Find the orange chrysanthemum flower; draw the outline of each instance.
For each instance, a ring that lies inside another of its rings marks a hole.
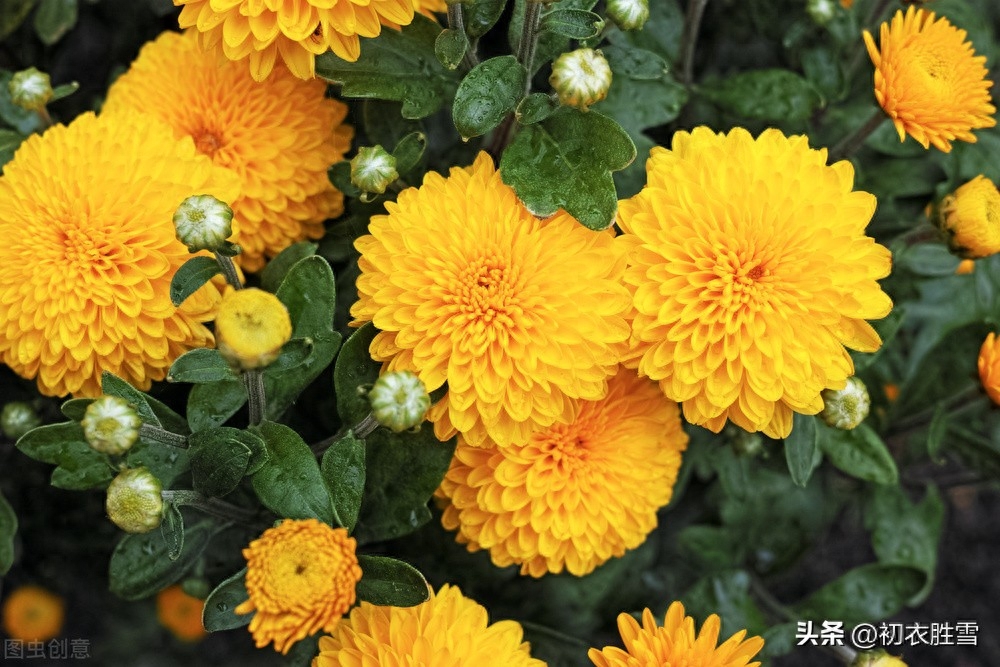
[[[525,443],[499,448],[470,447],[460,438],[452,463],[436,495],[446,502],[442,522],[446,528],[458,531],[457,539],[471,550],[488,549],[496,566],[521,565],[521,573],[537,577],[566,570],[581,577],[606,561],[640,545],[657,525],[656,512],[669,502],[688,437],[681,428],[677,404],[665,398],[655,384],[625,369],[609,382],[608,396],[596,402],[580,402],[574,423],[556,425],[532,435]]]
[[[718,646],[721,622],[717,614],[710,615],[700,630],[696,632],[694,619],[685,615],[683,604],[675,601],[667,610],[663,627],[658,627],[650,609],[643,610],[641,627],[631,615],[623,613],[618,618],[618,626],[625,648],[607,647],[601,650],[592,647],[587,655],[596,667],[641,667],[647,665],[690,665],[700,667],[758,667],[761,663],[749,661],[764,647],[764,640],[757,636],[746,638],[746,630],[740,631]]]
[[[966,40],[967,32],[954,27],[946,18],[935,19],[935,13],[909,6],[905,14],[899,9],[890,22],[880,26],[880,48],[876,48],[872,34],[866,30],[863,35],[870,56],[875,66],[875,95],[880,105],[893,122],[901,140],[908,134],[926,148],[931,144],[945,152],[951,151],[951,140],[977,141],[971,130],[995,126],[996,122],[992,115],[996,111],[990,96],[991,81],[986,80],[985,56],[976,56],[972,44]]]
[[[333,632],[344,614],[351,608],[356,598],[356,585],[362,575],[355,552],[357,542],[342,528],[333,528],[314,519],[298,520],[286,519],[279,525],[266,531],[242,551],[247,563],[246,587],[250,598],[235,608],[236,615],[256,612],[249,626],[257,647],[262,648],[272,641],[276,651],[286,654],[293,644],[319,631]]]
[[[987,394],[994,403],[1000,405],[1000,340],[995,333],[990,333],[981,347],[978,359],[978,367],[980,379],[983,387]]]
[[[2,619],[3,629],[10,638],[21,641],[44,641],[57,637],[63,628],[65,605],[62,598],[38,586],[28,585],[15,589],[4,602],[2,610]]]
[[[854,366],[844,346],[869,353],[881,346],[880,338],[864,320],[885,317],[893,306],[876,281],[890,272],[890,252],[863,233],[875,209],[875,197],[852,189],[854,168],[846,160],[827,167],[825,150],[810,150],[806,136],[786,137],[778,130],[767,130],[756,140],[742,127],[722,135],[701,127],[674,135],[673,149],[654,148],[647,164],[648,184],[638,195],[620,203],[618,222],[627,233],[620,240],[630,248],[630,264],[624,279],[634,294],[633,351],[640,373],[658,381],[668,398],[682,402],[686,419],[718,433],[729,419],[749,432],[762,431],[772,437],[786,437],[790,431],[793,411],[812,415],[823,409],[822,389],[842,389]]]
[[[176,238],[171,216],[179,203],[192,194],[211,194],[227,201],[239,196],[238,178],[197,153],[192,140],[176,140],[168,127],[139,113],[124,112],[108,116],[81,115],[70,126],[56,126],[25,140],[0,179],[0,305],[0,321],[5,322],[5,335],[0,336],[0,358],[20,375],[36,379],[42,394],[99,396],[101,371],[110,371],[143,390],[165,376],[173,360],[189,349],[212,344],[212,334],[200,323],[209,319],[220,295],[216,286],[208,285],[177,309],[170,303],[169,288],[174,271],[191,256]]]
[[[530,645],[524,641],[521,625],[512,619],[489,624],[488,611],[475,601],[464,596],[458,588],[446,584],[421,605],[405,608],[373,605],[363,600],[338,627],[332,636],[320,638],[318,656],[313,660],[312,667],[351,667],[373,665],[419,667],[455,667],[489,665],[501,665],[505,667],[544,667],[545,663],[530,656]]]
[[[204,601],[187,594],[179,585],[173,585],[159,592],[156,598],[157,615],[159,622],[181,641],[188,642],[195,642],[201,640],[207,634],[202,622]]]
[[[607,378],[615,373],[629,331],[624,317],[629,297],[620,283],[625,259],[610,233],[591,232],[563,211],[543,221],[530,214],[500,177],[489,156],[482,152],[470,168],[453,168],[448,178],[429,172],[420,188],[410,188],[385,205],[390,214],[372,217],[368,235],[356,240],[361,274],[357,281],[360,300],[351,307],[355,326],[372,320],[381,331],[370,345],[371,356],[393,370],[415,371],[430,392],[448,382],[448,393],[427,413],[442,441],[461,431],[469,445],[480,446],[490,439],[501,445],[526,441],[534,430],[573,420],[573,399],[596,400],[607,392]]]
[[[229,201],[240,229],[232,239],[243,248],[238,260],[243,268],[254,272],[262,268],[266,256],[273,256],[297,241],[322,237],[324,220],[343,213],[343,196],[329,181],[327,170],[349,150],[354,129],[343,123],[348,109],[343,103],[325,97],[325,85],[319,81],[300,81],[284,70],[277,71],[266,83],[256,83],[239,63],[221,63],[200,48],[194,31],[183,34],[166,32],[144,47],[133,65],[110,88],[104,110],[137,109],[169,123],[177,137],[191,137],[200,152],[212,158],[217,165],[231,169],[240,176],[242,190],[239,199]]]
[[[360,37],[377,37],[383,23],[399,26],[410,24],[414,14],[414,0],[173,0],[175,6],[183,6],[179,19],[180,28],[196,27],[206,50],[213,50],[231,61],[249,61],[250,73],[256,81],[263,81],[271,74],[279,57],[290,72],[302,80],[315,78],[315,56],[331,50],[343,60],[356,61],[360,54]]]

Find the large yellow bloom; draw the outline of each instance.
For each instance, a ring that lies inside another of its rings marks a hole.
[[[496,566],[521,565],[521,573],[537,577],[564,570],[583,577],[608,560],[640,545],[657,525],[656,512],[669,502],[688,437],[681,429],[678,406],[664,397],[654,382],[636,377],[635,371],[623,370],[609,382],[608,396],[596,402],[580,402],[573,424],[558,424],[534,434],[524,443],[498,448],[469,447],[460,438],[451,466],[436,495],[447,502],[442,519],[445,528],[459,530],[457,539],[471,550],[488,549]]]
[[[645,667],[649,665],[667,665],[707,667],[758,667],[761,663],[749,661],[763,648],[764,640],[756,635],[746,639],[746,630],[741,630],[719,646],[720,618],[714,614],[709,616],[700,631],[696,631],[694,619],[686,615],[681,602],[674,602],[668,609],[662,627],[658,626],[650,610],[643,610],[641,627],[631,615],[623,613],[618,618],[618,626],[625,648],[607,647],[601,650],[591,648],[587,657],[598,667]]]
[[[624,318],[629,298],[621,283],[625,257],[610,234],[589,231],[563,211],[542,222],[529,213],[502,181],[489,156],[482,152],[470,168],[453,168],[448,178],[429,172],[421,186],[401,192],[397,202],[385,204],[390,214],[371,218],[370,234],[355,241],[362,275],[356,280],[360,299],[351,309],[355,325],[371,321],[381,330],[369,348],[374,360],[387,362],[388,368],[415,371],[431,392],[448,382],[448,394],[427,413],[438,437],[445,440],[460,431],[468,444],[480,446],[489,438],[501,445],[526,441],[534,430],[573,419],[573,398],[596,400],[607,392],[607,378],[615,373],[629,330]]]
[[[935,210],[934,221],[948,236],[949,245],[954,253],[968,259],[976,259],[986,257],[1000,252],[1000,192],[991,180],[981,174],[943,198]]]
[[[256,612],[249,627],[258,649],[273,641],[275,650],[285,654],[298,641],[319,631],[332,632],[356,600],[356,585],[362,575],[355,552],[357,542],[342,528],[333,528],[314,519],[298,520],[286,519],[281,524],[266,531],[242,551],[247,563],[246,587],[250,598],[235,608],[236,615]]]
[[[190,257],[186,247],[175,239],[172,215],[178,204],[190,195],[208,193],[227,201],[239,196],[238,180],[232,172],[215,167],[210,160],[198,154],[192,140],[176,140],[166,125],[131,111],[99,118],[85,113],[67,127],[57,126],[25,140],[0,178],[0,320],[6,327],[0,341],[1,359],[23,377],[36,378],[42,394],[99,396],[101,371],[109,371],[146,390],[154,379],[163,379],[173,360],[189,349],[212,344],[212,335],[200,322],[210,319],[220,292],[211,284],[176,309],[169,299],[169,284],[176,269]]]
[[[793,411],[812,415],[823,409],[822,389],[842,389],[854,366],[844,346],[871,352],[882,344],[877,334],[864,320],[885,317],[893,305],[875,281],[890,272],[890,252],[863,234],[875,208],[875,197],[852,189],[853,167],[846,160],[827,167],[825,150],[809,149],[805,136],[786,137],[777,130],[767,130],[756,140],[742,127],[722,135],[701,127],[675,135],[672,150],[654,147],[647,165],[648,184],[638,195],[620,204],[619,223],[627,233],[620,240],[631,248],[625,280],[634,293],[633,351],[640,373],[658,381],[668,397],[682,402],[686,419],[718,433],[729,419],[748,431],[762,431],[775,438],[790,433]]]
[[[249,61],[250,73],[256,81],[264,81],[271,73],[279,56],[287,68],[299,79],[315,78],[315,56],[332,49],[337,56],[349,61],[356,61],[360,54],[360,37],[377,37],[384,22],[396,26],[409,24],[413,18],[415,0],[173,0],[175,6],[183,6],[179,19],[180,28],[197,27],[203,45],[232,61]]]
[[[875,66],[875,95],[880,105],[893,122],[901,140],[908,134],[926,148],[931,144],[945,152],[951,151],[951,140],[977,141],[971,130],[994,126],[996,122],[992,115],[996,110],[991,102],[990,91],[993,82],[986,80],[985,56],[976,56],[972,44],[966,40],[967,32],[954,27],[946,18],[935,19],[935,14],[911,5],[904,14],[900,9],[889,23],[883,23],[880,28],[880,48],[876,48],[872,35],[866,30],[863,35],[868,52]]]
[[[200,48],[194,31],[183,34],[166,32],[144,47],[133,65],[110,88],[105,109],[131,108],[153,115],[169,124],[177,137],[191,136],[200,152],[212,158],[216,164],[236,171],[242,183],[241,197],[229,202],[240,228],[232,240],[241,245],[243,252],[238,259],[242,267],[253,272],[263,267],[265,256],[273,256],[296,241],[323,236],[323,221],[343,212],[343,195],[330,184],[326,170],[349,150],[354,129],[343,123],[348,109],[343,103],[325,97],[325,85],[318,81],[302,82],[281,69],[265,83],[257,84],[240,64],[218,61]]]
[[[521,625],[510,619],[489,624],[488,611],[475,601],[462,595],[458,588],[446,584],[421,605],[405,608],[373,605],[363,601],[337,628],[332,636],[320,638],[318,656],[313,660],[312,667],[356,667],[361,665],[391,667],[463,667],[496,665],[506,667],[544,667],[545,663],[530,656],[530,645],[524,641]]]

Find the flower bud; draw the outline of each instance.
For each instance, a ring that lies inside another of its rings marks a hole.
[[[820,26],[823,26],[830,22],[836,15],[837,9],[837,4],[836,0],[808,0],[807,11],[815,23]]]
[[[883,650],[860,652],[852,663],[850,667],[907,667],[906,663],[899,657],[894,657],[889,655]]]
[[[221,301],[215,321],[215,332],[218,350],[238,370],[249,370],[262,368],[273,362],[279,356],[282,346],[291,338],[292,326],[287,308],[274,294],[255,288],[228,291]]]
[[[982,385],[987,394],[994,403],[1000,405],[1000,340],[995,333],[990,333],[981,347],[978,359],[978,370]]]
[[[107,488],[106,510],[111,521],[124,531],[131,533],[145,533],[159,526],[161,522],[164,507],[161,482],[145,467],[122,470]]]
[[[49,75],[32,67],[14,74],[8,84],[9,91],[14,104],[24,109],[37,112],[43,110],[53,95],[53,91]]]
[[[649,0],[607,0],[607,17],[622,30],[641,30],[649,18]]]
[[[848,378],[845,387],[840,390],[823,390],[822,395],[824,402],[824,408],[820,416],[826,424],[832,427],[844,430],[850,430],[859,425],[869,415],[870,405],[870,398],[864,383],[855,376]]]
[[[41,420],[30,404],[23,402],[12,402],[4,405],[0,419],[0,425],[5,436],[10,439],[16,440],[31,430],[42,424]]]
[[[372,147],[362,147],[351,161],[351,181],[359,189],[367,193],[383,194],[387,187],[398,179],[399,175],[396,169],[396,159],[380,145]]]
[[[416,374],[409,371],[394,371],[382,375],[374,384],[368,394],[374,416],[379,424],[397,433],[415,427],[423,421],[431,402],[425,386]]]
[[[764,443],[763,438],[758,432],[750,433],[738,427],[734,427],[731,429],[727,429],[728,441],[733,450],[738,456],[751,457],[756,457],[760,455],[764,452]]]
[[[554,61],[549,82],[556,91],[561,104],[585,110],[591,105],[602,100],[606,97],[611,84],[612,74],[609,64],[600,51],[586,48],[582,48],[562,54]]]
[[[103,395],[88,405],[82,422],[85,438],[92,449],[106,454],[120,455],[129,450],[139,437],[139,432],[142,422],[134,408],[125,399],[115,396]]]
[[[969,259],[962,259],[956,268],[955,273],[957,275],[965,275],[972,274],[975,269],[975,260]]]
[[[173,215],[173,221],[178,239],[188,247],[189,252],[194,253],[203,250],[215,251],[226,246],[226,241],[233,233],[232,228],[233,212],[229,205],[211,195],[193,195],[184,200]]]
[[[944,198],[936,208],[934,223],[948,235],[950,249],[962,258],[973,259],[984,257],[1000,252],[1000,194],[993,182],[983,175],[979,175]]]

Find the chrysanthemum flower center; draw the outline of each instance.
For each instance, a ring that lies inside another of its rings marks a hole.
[[[472,325],[477,333],[497,327],[509,328],[515,324],[514,318],[519,312],[515,281],[517,270],[496,254],[481,256],[471,262],[461,274],[456,282],[453,296],[463,320],[461,326],[467,327]]]
[[[723,309],[732,312],[747,307],[754,311],[759,311],[764,307],[771,289],[772,273],[759,258],[752,255],[747,258],[744,253],[731,250],[717,257],[714,269],[717,278],[709,283],[708,288],[714,299]]]
[[[214,158],[215,154],[224,143],[217,133],[207,130],[203,130],[194,134],[196,149],[202,154]]]
[[[71,227],[63,230],[63,244],[65,252],[65,260],[67,264],[81,271],[95,270],[100,271],[105,271],[111,268],[114,263],[110,256],[114,254],[113,248],[107,247],[97,238],[93,232],[89,234],[76,227]]]
[[[925,76],[926,80],[925,85],[937,95],[949,95],[952,88],[952,82],[954,71],[953,67],[939,54],[933,51],[923,50],[914,55],[914,63]]]

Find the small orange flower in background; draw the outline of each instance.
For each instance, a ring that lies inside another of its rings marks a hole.
[[[178,585],[173,585],[159,592],[156,599],[157,615],[159,622],[180,640],[187,642],[195,642],[205,637],[206,631],[203,625],[202,620],[204,601],[189,595]]]
[[[658,381],[666,396],[681,403],[687,420],[718,433],[729,420],[744,429],[782,439],[791,431],[793,412],[815,414],[823,410],[822,390],[843,388],[854,366],[845,346],[868,353],[879,348],[882,340],[865,320],[885,317],[893,305],[876,281],[890,274],[891,253],[864,233],[875,209],[875,197],[853,189],[853,167],[845,160],[828,167],[826,151],[810,149],[804,136],[785,137],[779,130],[766,130],[756,140],[742,127],[721,135],[703,127],[675,134],[672,149],[653,148],[647,166],[648,183],[638,195],[620,203],[618,221],[625,233],[619,240],[631,252],[624,282],[632,290],[635,307],[630,365],[637,365],[640,374]],[[802,183],[809,183],[808,196],[803,196]]]
[[[377,37],[380,33],[382,24],[407,25],[413,20],[415,0],[288,0],[264,2],[260,0],[173,0],[175,6],[183,6],[179,19],[180,28],[196,27],[205,50],[212,50],[232,61],[242,61],[256,81],[264,81],[272,73],[279,58],[285,67],[301,80],[315,77],[315,56],[332,50],[339,58],[354,62],[360,55],[360,37]]]
[[[421,187],[402,191],[396,202],[386,202],[387,215],[372,216],[368,234],[354,242],[360,253],[359,301],[352,306],[353,327],[372,321],[379,330],[369,349],[374,360],[386,363],[387,370],[409,370],[417,374],[431,392],[448,382],[448,393],[427,413],[438,438],[445,440],[460,431],[469,445],[524,443],[535,430],[573,420],[574,399],[595,400],[605,396],[608,378],[615,374],[628,337],[628,295],[621,283],[626,258],[609,232],[591,232],[563,211],[543,221],[530,214],[504,182],[487,153],[481,153],[470,168],[454,168],[448,177],[428,172]]]
[[[978,366],[979,376],[983,387],[987,394],[994,403],[1000,405],[1000,340],[995,333],[990,333],[981,347],[978,359]]]
[[[993,83],[987,79],[986,56],[976,56],[972,44],[966,40],[967,32],[954,27],[945,17],[937,19],[934,13],[911,6],[904,12],[899,9],[890,22],[881,24],[878,49],[870,32],[864,31],[864,41],[875,68],[875,95],[880,105],[893,122],[901,140],[908,134],[927,149],[930,144],[945,152],[950,152],[953,139],[975,142],[977,137],[970,130],[995,126],[996,122],[992,115],[997,111],[991,102],[990,89]]]
[[[848,9],[848,10],[852,8],[854,3],[854,0],[840,0],[840,4],[844,9]]]
[[[618,617],[618,626],[625,648],[607,647],[600,650],[591,647],[588,656],[596,667],[637,667],[641,665],[686,665],[701,667],[758,667],[761,662],[749,662],[764,647],[764,640],[757,636],[746,638],[746,630],[739,631],[720,645],[718,641],[721,628],[720,618],[714,614],[708,617],[700,631],[696,631],[694,619],[686,615],[681,602],[674,602],[668,609],[662,627],[658,626],[650,610],[643,610],[641,627],[631,615],[624,613]]]
[[[27,585],[13,591],[4,602],[2,610],[2,619],[4,631],[12,639],[23,641],[44,641],[57,637],[63,628],[65,605],[62,598],[39,586]]]
[[[955,275],[965,275],[972,274],[975,269],[975,260],[969,259],[965,259],[960,261],[955,271]]]
[[[136,112],[123,111],[98,117],[86,112],[67,126],[54,126],[22,143],[0,179],[0,315],[5,328],[0,338],[0,359],[21,376],[36,379],[40,392],[46,395],[98,396],[102,371],[111,371],[142,390],[165,376],[173,360],[191,348],[209,346],[214,338],[202,322],[210,320],[221,294],[215,284],[208,285],[175,309],[168,292],[173,274],[191,255],[176,238],[171,216],[186,196],[208,193],[229,202],[239,195],[239,180],[232,171],[215,167],[209,159],[198,154],[191,139],[176,140],[168,126]]]
[[[348,111],[345,104],[325,97],[325,84],[319,81],[301,81],[282,68],[264,83],[256,83],[242,64],[226,62],[221,65],[213,55],[202,50],[193,31],[182,34],[168,32],[144,46],[131,68],[111,85],[104,110],[127,108],[150,114],[169,124],[177,137],[192,137],[199,152],[211,158],[216,165],[233,170],[241,180],[241,196],[230,203],[239,228],[231,240],[243,248],[236,260],[247,271],[261,270],[266,257],[273,256],[294,242],[322,237],[324,220],[343,213],[343,195],[331,185],[326,171],[350,149],[353,128],[343,123]]]
[[[948,237],[949,246],[953,252],[968,261],[989,256],[1000,252],[1000,192],[992,181],[983,175],[979,175],[944,197],[934,209],[934,222]],[[961,264],[955,273],[972,273],[972,266],[964,271]]]
[[[579,402],[572,424],[557,424],[536,433],[524,443],[499,448],[471,447],[460,437],[450,468],[436,495],[445,502],[442,524],[449,530],[458,530],[457,539],[471,550],[488,549],[494,563],[500,567],[519,563],[521,572],[535,577],[566,570],[581,577],[606,561],[640,545],[657,525],[656,512],[669,502],[688,437],[681,429],[678,406],[664,397],[654,382],[636,377],[635,371],[623,370],[609,382],[608,396],[596,402]]]
[[[333,528],[314,519],[298,520],[286,519],[279,525],[266,531],[242,551],[247,563],[246,587],[250,598],[234,610],[237,615],[257,612],[248,626],[258,649],[272,642],[276,651],[286,654],[294,643],[319,631],[333,632],[343,616],[356,601],[356,585],[362,575],[355,552],[357,542],[342,528]]]
[[[895,402],[898,398],[900,394],[900,389],[898,385],[893,383],[888,383],[883,386],[883,391],[887,400],[890,402]]]
[[[512,619],[489,623],[487,610],[475,601],[462,595],[458,588],[446,584],[421,605],[405,608],[373,605],[364,601],[337,627],[332,636],[319,638],[319,656],[313,659],[312,667],[402,666],[413,667],[474,667],[492,665],[507,667],[545,667],[545,662],[531,657],[529,644],[523,641],[523,631],[520,624]]]

